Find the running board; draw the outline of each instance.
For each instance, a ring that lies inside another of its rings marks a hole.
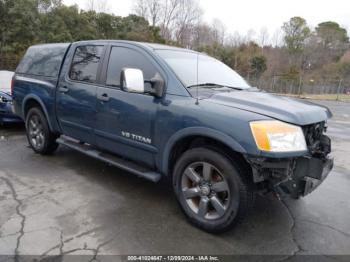
[[[122,169],[141,177],[151,181],[155,183],[161,179],[161,174],[129,161],[118,157],[114,155],[100,151],[97,149],[87,144],[83,144],[78,141],[72,139],[64,136],[62,136],[56,140],[57,143],[63,145],[80,152],[92,157],[103,161],[114,166]]]

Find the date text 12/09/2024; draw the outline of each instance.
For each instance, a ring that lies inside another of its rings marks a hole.
[[[219,257],[217,256],[204,255],[190,256],[161,256],[153,255],[155,256],[150,255],[148,256],[128,256],[127,259],[129,261],[220,261]]]

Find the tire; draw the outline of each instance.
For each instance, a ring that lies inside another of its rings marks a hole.
[[[47,120],[43,113],[41,109],[35,107],[30,109],[26,117],[26,124],[25,122],[26,129],[26,133],[29,144],[34,151],[39,154],[45,155],[49,155],[55,152],[58,147],[56,140],[58,136],[52,133],[49,128]]]
[[[227,231],[239,222],[241,222],[253,206],[255,196],[247,176],[247,172],[238,162],[231,160],[226,156],[211,149],[205,148],[195,148],[187,151],[180,157],[175,165],[173,173],[173,186],[179,204],[183,212],[191,223],[201,229],[210,233],[219,233]]]

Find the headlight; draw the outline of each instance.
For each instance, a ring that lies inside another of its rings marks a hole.
[[[250,126],[257,146],[260,150],[264,151],[273,152],[288,152],[303,151],[307,150],[307,148],[304,135],[301,127],[285,123],[280,121],[274,120],[268,121],[258,121],[250,122]]]
[[[0,95],[0,103],[7,103],[8,101],[5,97]]]

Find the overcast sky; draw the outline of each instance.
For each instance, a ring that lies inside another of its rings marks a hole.
[[[318,23],[331,20],[337,22],[349,31],[350,27],[350,0],[199,0],[201,6],[204,11],[204,19],[208,24],[215,18],[220,19],[226,27],[229,32],[233,33],[237,31],[245,35],[248,30],[254,30],[257,36],[263,26],[268,29],[270,36],[286,21],[293,16],[300,16],[306,19],[310,26],[315,27]],[[108,10],[116,15],[125,16],[132,12],[133,0],[102,0],[107,2]],[[64,4],[77,4],[83,9],[87,7],[87,0],[64,0]]]

